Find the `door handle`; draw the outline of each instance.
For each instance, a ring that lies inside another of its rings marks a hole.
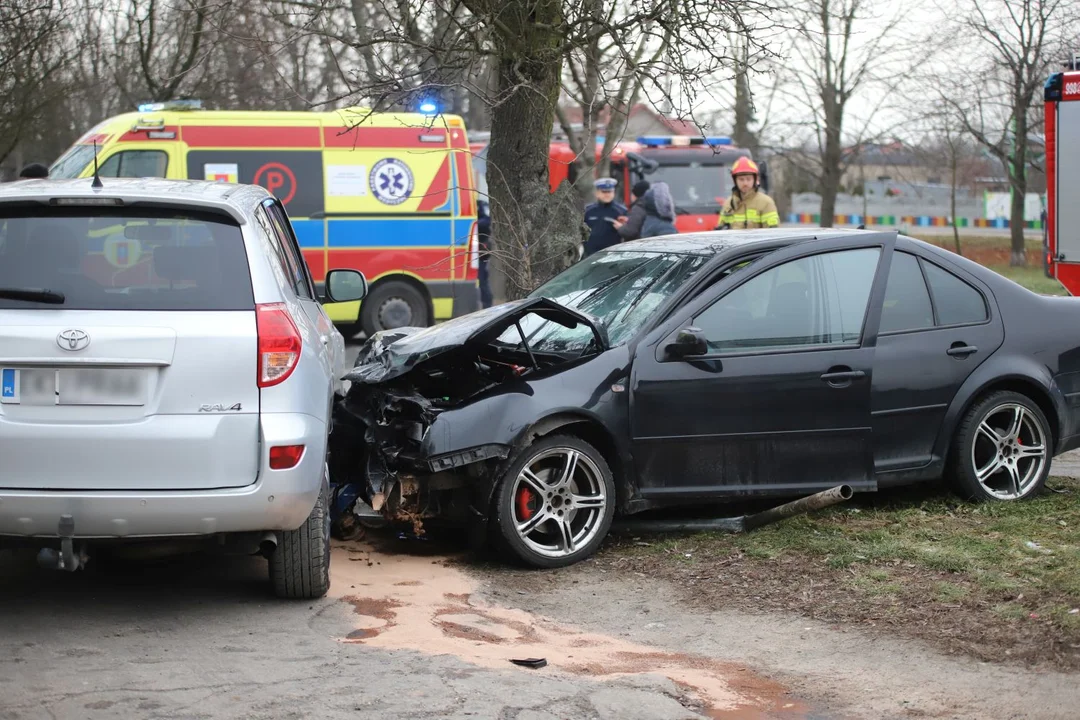
[[[860,370],[842,369],[836,369],[822,375],[821,379],[831,384],[841,384],[848,383],[853,380],[865,377],[865,372]]]
[[[956,342],[947,350],[947,354],[952,357],[964,358],[977,352],[979,348],[960,342]]]

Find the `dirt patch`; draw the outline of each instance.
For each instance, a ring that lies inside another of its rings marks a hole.
[[[793,519],[743,535],[714,534],[633,536],[617,533],[594,560],[599,571],[627,577],[649,577],[668,581],[682,600],[699,609],[727,608],[758,613],[795,612],[810,618],[924,641],[950,654],[964,654],[984,661],[1004,662],[1064,670],[1080,670],[1080,481],[1055,478],[1049,483],[1056,491],[1021,504],[970,505],[933,489],[885,492],[808,516]],[[528,590],[529,575],[516,579]]]
[[[408,554],[408,544],[400,544],[396,555],[384,555],[370,545],[362,549],[375,564],[369,567],[348,563],[332,563],[333,588],[365,589],[340,598],[352,606],[361,624],[341,641],[382,648],[406,649],[437,655],[450,653],[478,666],[509,669],[513,658],[546,657],[549,666],[540,671],[520,668],[518,672],[566,673],[608,680],[643,674],[658,674],[691,691],[689,701],[710,717],[805,717],[805,707],[790,696],[785,686],[758,676],[741,666],[687,653],[669,652],[562,624],[524,610],[501,607],[476,598],[475,583],[456,562],[432,562],[425,548],[419,555]],[[334,555],[343,556],[357,549],[355,545],[336,546]]]

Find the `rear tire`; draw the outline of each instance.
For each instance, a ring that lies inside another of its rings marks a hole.
[[[329,568],[330,564],[330,520],[325,482],[313,509],[302,526],[295,530],[281,532],[278,546],[271,556],[269,564],[270,578],[276,595],[281,598],[292,599],[314,599],[323,597],[328,591],[330,586]]]
[[[1053,437],[1049,424],[1042,410],[1027,396],[1012,391],[999,391],[991,394],[975,404],[967,413],[958,428],[951,451],[949,475],[954,489],[965,499],[976,502],[1011,502],[1033,498],[1042,491],[1051,468]]]
[[[431,324],[431,315],[427,299],[422,292],[409,282],[393,280],[377,285],[371,294],[361,302],[360,324],[368,339],[377,331],[409,326],[426,327]]]

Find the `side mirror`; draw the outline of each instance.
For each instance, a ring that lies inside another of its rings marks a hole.
[[[327,273],[324,285],[325,301],[333,303],[359,301],[366,297],[368,290],[368,285],[365,277],[361,272],[350,269],[334,269]]]
[[[689,357],[706,355],[708,351],[708,344],[703,332],[698,328],[692,326],[681,329],[675,339],[667,348],[668,353],[673,357],[681,359]]]

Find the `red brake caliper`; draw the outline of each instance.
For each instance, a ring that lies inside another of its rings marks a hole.
[[[516,498],[518,515],[521,520],[529,520],[534,515],[535,511],[532,506],[535,495],[528,487],[519,487]]]

